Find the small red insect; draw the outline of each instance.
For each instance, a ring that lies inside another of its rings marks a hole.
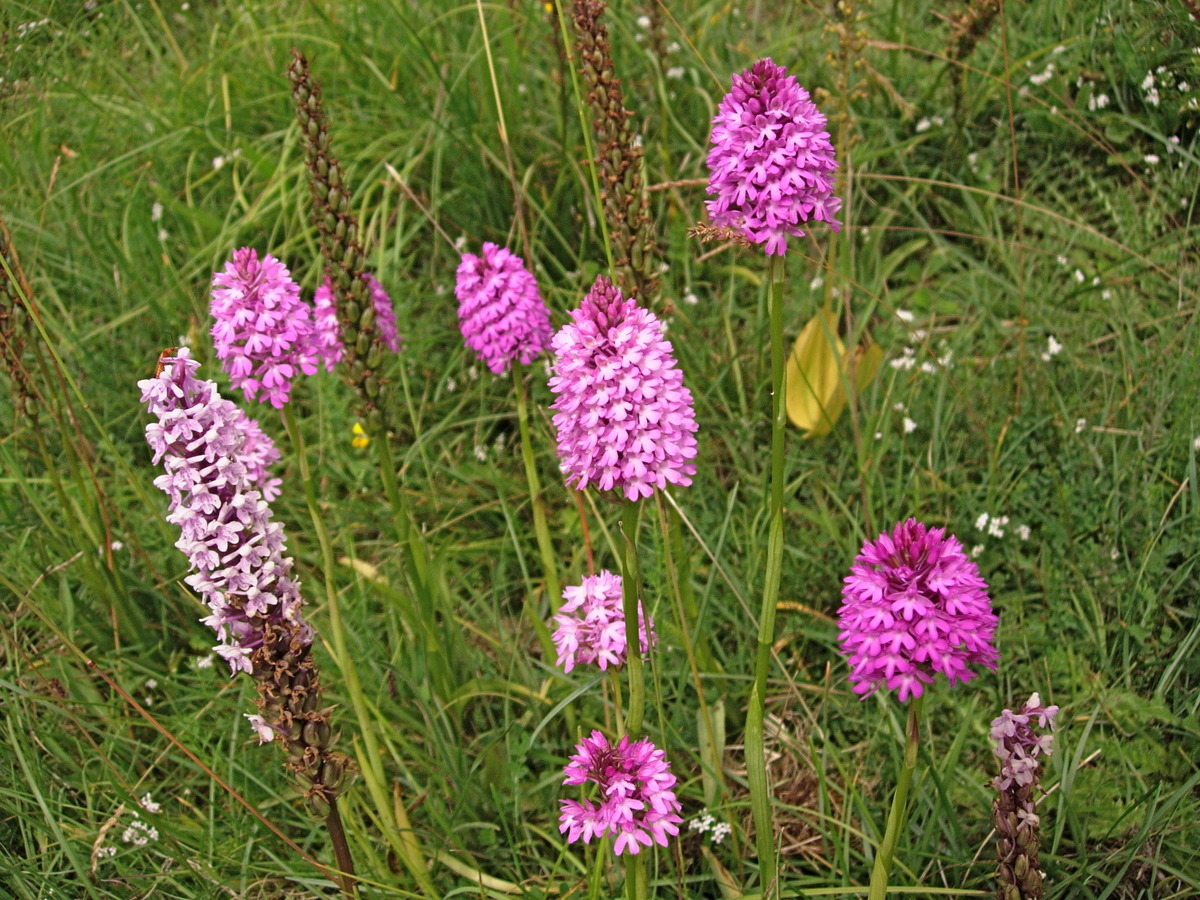
[[[160,355],[157,362],[155,374],[156,379],[162,372],[166,365],[166,360],[174,356],[177,352],[178,348],[174,347],[168,347],[163,350]]]

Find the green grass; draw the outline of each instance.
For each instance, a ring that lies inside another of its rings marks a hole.
[[[1044,782],[1042,863],[1052,898],[1181,898],[1199,895],[1200,703],[1197,248],[1200,28],[1181,3],[1015,3],[963,64],[947,61],[943,3],[881,0],[864,7],[862,67],[843,69],[828,4],[668,2],[669,59],[659,62],[637,21],[649,5],[623,0],[606,15],[627,104],[641,116],[655,225],[664,260],[662,314],[696,403],[702,438],[696,484],[671,492],[685,519],[686,572],[712,659],[701,678],[705,702],[723,729],[726,795],[714,791],[657,512],[643,514],[642,569],[662,639],[651,668],[646,730],[668,752],[688,817],[705,806],[736,829],[719,847],[688,831],[649,864],[658,896],[710,897],[759,891],[741,747],[765,546],[770,403],[765,272],[760,255],[687,237],[702,219],[708,126],[731,75],[764,54],[788,66],[854,144],[839,147],[849,211],[830,270],[828,232],[791,243],[785,317],[789,340],[827,297],[896,361],[912,348],[912,369],[888,365],[828,437],[807,442],[789,431],[785,559],[768,706],[783,728],[770,743],[786,890],[830,889],[847,896],[866,883],[900,760],[903,711],[891,696],[860,701],[849,690],[835,624],[842,578],[861,543],[906,515],[949,527],[977,557],[1001,619],[999,672],[928,697],[926,738],[893,881],[924,897],[994,890],[988,723],[1035,691],[1061,706],[1059,744]],[[225,388],[208,339],[208,281],[238,245],[284,258],[308,294],[322,273],[285,69],[292,45],[306,53],[322,86],[336,151],[348,171],[372,266],[396,301],[406,345],[385,374],[395,384],[392,446],[450,611],[453,685],[438,694],[428,679],[373,454],[352,448],[353,394],[332,375],[307,379],[294,396],[336,553],[340,606],[385,770],[428,858],[454,857],[430,870],[442,896],[501,896],[462,873],[465,864],[532,897],[617,895],[623,876],[608,854],[565,844],[556,828],[562,767],[578,734],[611,719],[610,696],[584,671],[565,677],[542,654],[523,608],[528,597],[548,616],[509,379],[494,379],[462,349],[452,288],[459,253],[440,234],[521,248],[475,3],[146,2],[5,4],[0,13],[0,208],[41,313],[41,367],[26,353],[40,392],[38,426],[14,412],[8,379],[0,403],[0,557],[0,891],[16,897],[307,897],[333,893],[312,859],[332,861],[324,829],[297,806],[274,748],[256,746],[241,714],[253,708],[250,682],[196,664],[212,644],[156,488],[135,384],[180,337]],[[536,275],[559,326],[605,264],[582,138],[551,22],[540,2],[484,4]],[[274,504],[303,577],[326,681],[347,753],[362,753],[362,734],[331,651],[317,545],[279,416],[249,409],[284,447],[284,495]],[[583,520],[557,469],[542,364],[531,367],[534,441],[565,585],[586,573]],[[406,896],[417,887],[381,834],[380,813],[360,779],[341,801],[365,896]],[[583,504],[597,566],[618,566],[618,507],[593,494]],[[120,839],[147,790],[163,809],[139,814],[159,835],[141,848]],[[983,513],[1010,518],[1002,539],[975,530]],[[1142,81],[1160,66],[1156,106]],[[385,171],[399,170],[420,206]],[[1050,335],[1063,351],[1044,362]]]

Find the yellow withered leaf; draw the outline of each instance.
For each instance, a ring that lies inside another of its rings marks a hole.
[[[849,372],[849,359],[843,342],[838,335],[836,315],[830,307],[823,307],[804,327],[795,342],[785,368],[785,402],[787,414],[792,423],[806,431],[805,438],[827,434],[841,414],[847,402],[844,384]],[[860,393],[872,381],[879,369],[883,355],[882,347],[873,341],[867,348],[856,347],[854,353],[855,390]]]

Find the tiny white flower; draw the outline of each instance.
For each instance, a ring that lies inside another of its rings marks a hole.
[[[520,94],[526,94],[528,90],[527,84],[523,83],[518,83],[517,88],[517,92]]]
[[[681,45],[677,41],[673,41],[667,45],[667,53],[676,53],[680,51]]]
[[[813,278],[810,282],[810,290],[814,291],[814,292],[824,285],[824,280],[822,276],[818,275]]]
[[[694,306],[698,304],[698,297],[693,292],[689,291],[683,296],[683,304]]]
[[[906,405],[902,402],[897,402],[893,404],[893,410],[897,412],[905,412],[907,409]]]
[[[923,117],[916,123],[915,130],[918,133],[922,133],[930,129],[932,125],[931,119],[927,117]]]
[[[1088,104],[1089,110],[1098,110],[1106,108],[1110,104],[1110,99],[1108,95],[1104,93],[1092,95],[1089,99]]]
[[[895,314],[898,318],[907,323],[911,323],[914,319],[915,315],[912,311],[904,309],[896,309]]]
[[[1007,523],[1009,517],[1003,516],[998,518],[994,518],[988,523],[987,533],[992,536],[999,538],[1004,537],[1005,533],[1004,525]]]
[[[1062,345],[1056,339],[1053,335],[1048,336],[1047,349],[1042,355],[1042,360],[1047,361],[1060,353],[1062,349]]]
[[[1057,261],[1059,265],[1064,266],[1068,265],[1068,258],[1064,255],[1057,255]]]
[[[149,690],[153,690],[157,688],[158,684],[157,680],[153,678],[148,678],[146,681],[144,686]]]
[[[467,242],[467,238],[465,234],[457,236],[454,241],[454,246],[457,251],[461,252],[463,248]]]
[[[649,17],[644,15],[638,17],[636,21],[638,26],[644,30],[649,29],[651,25],[651,21]]]
[[[1200,452],[1200,435],[1197,436],[1192,439],[1192,449],[1195,451]]]
[[[976,544],[971,550],[969,555],[973,558],[978,558],[983,552],[985,548],[983,544]]]
[[[163,215],[164,209],[163,204],[157,201],[152,204],[150,217],[152,222],[156,222],[161,220]]]
[[[665,73],[666,78],[675,80],[682,79],[686,72],[685,68],[682,66],[672,66],[667,69]]]
[[[1160,162],[1160,157],[1155,154],[1145,154],[1144,157],[1144,161],[1148,164],[1152,165],[1156,164]]]
[[[1101,295],[1103,300],[1112,300],[1112,291],[1108,289],[1103,290]]]
[[[1067,50],[1066,45],[1058,45],[1052,49],[1052,55],[1056,56],[1061,54]]]
[[[153,814],[159,813],[161,805],[153,800],[150,792],[146,792],[138,801],[139,805],[146,811]]]
[[[1083,432],[1087,425],[1087,420],[1084,418],[1078,418],[1075,425],[1075,433],[1078,434]]]
[[[1023,524],[1016,527],[1016,532],[1020,540],[1027,541],[1031,535],[1031,527]]]
[[[990,517],[988,513],[984,512],[979,515],[975,521],[974,526],[976,530],[985,530],[987,526]]]
[[[906,434],[910,433],[916,430],[918,424],[910,418],[906,417],[903,420],[903,429]]]
[[[1075,269],[1073,276],[1078,283],[1083,283],[1085,280],[1085,276],[1083,272],[1079,269]]]
[[[1101,283],[1101,278],[1098,276],[1094,276],[1092,280],[1092,286],[1099,286]]]
[[[731,833],[731,827],[729,823],[725,822],[720,822],[715,825],[711,832],[710,837],[712,844],[719,844]]]
[[[447,393],[453,393],[457,388],[457,384],[456,380],[452,377],[447,377],[446,381],[445,386]]]
[[[223,167],[226,161],[225,157],[222,155],[218,155],[212,159],[212,167],[214,170],[218,170]]]
[[[1190,90],[1190,85],[1187,81],[1182,81],[1177,84],[1177,89],[1179,92],[1184,93]]]
[[[874,435],[875,440],[880,441],[878,440],[882,440],[883,436],[882,432],[881,432],[876,431]]]
[[[211,654],[197,658],[194,664],[196,669],[208,669],[213,667],[215,656]]]
[[[938,366],[932,362],[927,361],[920,364],[920,370],[923,374],[932,375],[936,374],[940,371]]]
[[[1055,64],[1051,61],[1041,73],[1030,76],[1029,81],[1035,85],[1039,86],[1044,84],[1052,78],[1055,71]]]
[[[485,462],[487,458],[487,452],[485,447],[480,444],[475,444],[473,450],[474,456],[480,463]]]
[[[1110,558],[1115,561],[1120,558],[1120,552],[1117,547],[1113,547],[1110,552]]]
[[[973,174],[977,174],[978,170],[978,152],[972,152],[967,155],[968,166]]]
[[[161,243],[166,241],[169,237],[168,230],[160,228],[157,233],[157,238]]]
[[[255,732],[259,740],[260,745],[274,740],[276,736],[275,730],[261,715],[255,714],[243,714]]]
[[[99,848],[95,851],[96,858],[106,858],[115,856],[117,849],[114,845],[107,845]]]
[[[118,551],[122,550],[124,546],[123,542],[117,540],[113,540],[110,545],[110,549],[113,551]]]

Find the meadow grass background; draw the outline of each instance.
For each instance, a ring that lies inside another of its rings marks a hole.
[[[657,302],[696,402],[701,444],[695,485],[671,492],[687,523],[685,575],[712,658],[700,678],[705,701],[722,725],[724,747],[703,751],[696,690],[672,602],[658,516],[643,522],[643,571],[662,642],[654,656],[647,730],[670,757],[688,818],[705,810],[735,829],[721,845],[688,829],[650,867],[658,896],[721,897],[757,892],[741,747],[765,546],[770,394],[762,255],[688,237],[703,215],[709,123],[733,73],[770,54],[816,95],[840,153],[846,228],[791,243],[786,294],[788,339],[828,300],[857,339],[878,340],[889,361],[828,437],[807,441],[789,431],[786,553],[768,710],[775,717],[769,747],[787,891],[864,885],[894,782],[903,712],[892,697],[855,698],[836,644],[840,582],[861,542],[909,514],[947,528],[975,549],[1000,619],[1000,669],[964,687],[931,691],[913,810],[892,880],[928,897],[992,891],[990,719],[1036,692],[1062,707],[1057,750],[1045,779],[1043,864],[1051,897],[1200,897],[1200,639],[1196,201],[1200,28],[1182,3],[1015,1],[964,60],[947,58],[949,4],[911,0],[835,3],[622,2],[606,16],[627,105],[640,117],[654,218],[665,267]],[[257,747],[241,714],[252,709],[253,685],[197,663],[211,647],[150,467],[137,386],[164,347],[187,343],[223,386],[207,335],[210,275],[241,245],[282,257],[310,293],[322,272],[285,70],[291,46],[303,50],[323,88],[336,152],[347,167],[372,267],[396,301],[406,348],[391,364],[393,448],[453,612],[439,623],[452,680],[434,687],[410,617],[373,454],[352,447],[353,395],[331,375],[307,379],[294,394],[338,554],[343,617],[387,770],[443,896],[613,896],[621,878],[609,855],[564,844],[556,829],[562,767],[578,733],[605,722],[609,700],[595,677],[544,660],[523,608],[529,598],[548,616],[508,378],[494,379],[462,349],[452,291],[457,238],[521,246],[476,5],[415,2],[16,2],[0,9],[0,207],[42,318],[24,359],[39,392],[37,425],[15,409],[6,379],[0,457],[0,889],[16,897],[308,897],[332,892],[320,872],[233,797],[234,790],[308,855],[330,861],[324,830],[296,807],[274,747]],[[558,327],[603,267],[604,252],[554,20],[541,2],[484,3],[536,274]],[[598,566],[615,567],[616,506],[593,494],[579,506],[558,475],[543,366],[530,368],[536,447],[564,584],[586,575],[585,520]],[[404,896],[417,887],[380,837],[380,815],[360,783],[341,802],[365,895]],[[275,503],[322,631],[317,548],[278,414],[248,408],[284,448],[284,495]],[[364,750],[327,643],[317,648],[347,753]],[[142,847],[120,839],[136,811],[158,834]],[[1009,517],[1002,538],[976,527],[980,514]],[[419,204],[385,172],[399,170]],[[661,36],[638,22],[655,13]]]

